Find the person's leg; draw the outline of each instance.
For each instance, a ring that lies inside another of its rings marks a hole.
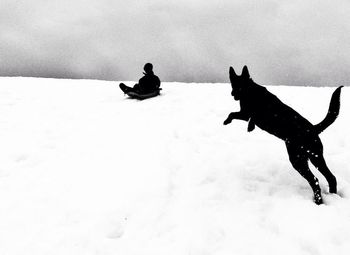
[[[119,86],[121,90],[125,93],[127,93],[134,90],[134,88],[129,87],[123,83],[119,83],[121,84]]]
[[[139,84],[135,84],[133,87],[133,91],[137,93],[140,93],[141,89],[140,91],[140,85]]]

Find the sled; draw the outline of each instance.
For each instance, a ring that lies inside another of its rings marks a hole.
[[[130,91],[126,93],[125,94],[129,96],[131,98],[141,100],[153,97],[160,95],[161,88],[158,89],[154,91],[149,93],[141,94],[136,92]]]

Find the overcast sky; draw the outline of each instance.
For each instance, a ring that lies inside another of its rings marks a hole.
[[[240,71],[243,65],[248,65],[251,75],[256,82],[263,84],[308,85],[350,85],[350,1],[346,0],[221,0],[150,0],[146,1],[136,0],[0,0],[0,76],[33,76],[71,78],[90,78],[110,80],[138,80],[142,74],[142,68],[145,62],[153,62],[155,72],[164,81],[207,82],[228,82],[228,70],[230,65]]]

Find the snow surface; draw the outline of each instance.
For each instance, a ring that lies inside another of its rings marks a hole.
[[[251,133],[247,133],[247,122],[234,121],[228,126],[221,125],[229,112],[240,109],[230,96],[230,84],[198,84],[164,83],[162,95],[145,101],[130,100],[120,92],[116,82],[22,78],[0,78],[0,254],[66,255],[75,254],[171,255],[188,254],[194,255],[255,254],[350,254],[350,169],[349,165],[350,151],[350,89],[345,87],[342,92],[340,117],[321,136],[324,144],[326,161],[339,181],[339,196],[328,194],[327,181],[312,167],[320,180],[325,205],[318,206],[313,203],[311,188],[291,167],[282,141],[257,128]],[[289,87],[275,86],[268,89],[315,124],[325,117],[333,88]]]

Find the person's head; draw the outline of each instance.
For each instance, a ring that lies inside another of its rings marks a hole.
[[[150,63],[146,63],[144,66],[144,70],[146,74],[153,73],[153,65]]]

